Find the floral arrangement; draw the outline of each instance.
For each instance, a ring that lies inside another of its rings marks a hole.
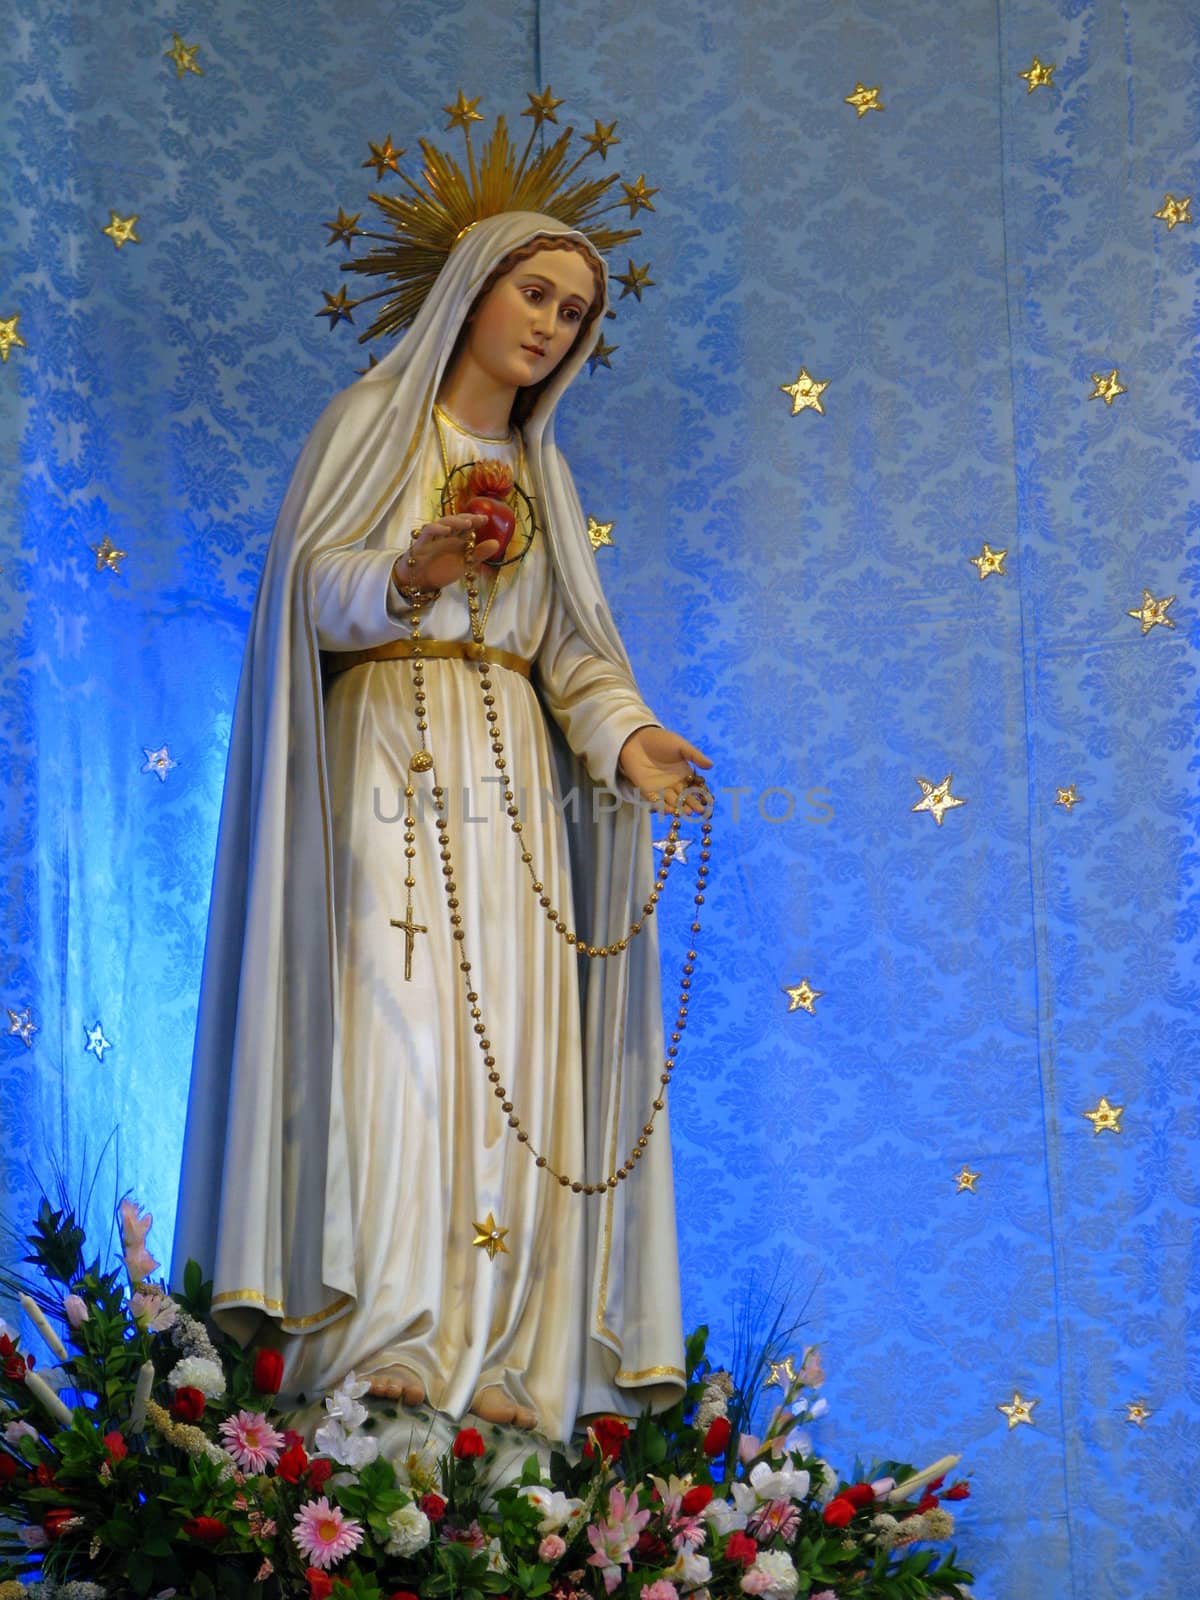
[[[813,1452],[805,1428],[822,1413],[820,1354],[810,1348],[797,1373],[788,1359],[781,1400],[761,1437],[753,1437],[729,1374],[710,1369],[702,1329],[689,1340],[687,1396],[664,1415],[594,1420],[576,1460],[555,1449],[544,1469],[532,1453],[515,1481],[492,1481],[483,1435],[465,1426],[442,1457],[420,1447],[393,1461],[382,1456],[360,1382],[352,1375],[324,1401],[325,1417],[309,1443],[275,1411],[284,1362],[273,1348],[245,1352],[206,1325],[212,1288],[189,1261],[182,1292],[167,1293],[146,1243],[151,1218],[131,1199],[120,1202],[123,1262],[111,1271],[83,1261],[84,1234],[69,1206],[56,1211],[43,1199],[30,1245],[45,1282],[20,1300],[59,1365],[41,1373],[13,1330],[0,1322],[0,1600],[102,1600],[103,1596],[274,1597],[344,1600],[518,1600],[723,1600],[727,1597],[827,1600],[964,1600],[971,1575],[935,1547],[954,1531],[948,1503],[968,1497],[966,1482],[945,1487],[945,1462],[919,1473],[890,1462],[847,1482]]]

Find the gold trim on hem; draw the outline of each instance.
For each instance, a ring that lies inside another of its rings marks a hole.
[[[632,1372],[619,1370],[615,1375],[614,1382],[630,1384],[640,1382],[653,1378],[670,1377],[675,1378],[682,1382],[686,1382],[686,1375],[682,1369],[674,1366],[654,1366],[649,1368]]]
[[[225,1291],[213,1297],[212,1307],[225,1306],[230,1309],[245,1308],[260,1308],[267,1314],[275,1316],[284,1310],[284,1301],[268,1299],[261,1291],[246,1288],[232,1291]],[[319,1312],[302,1317],[279,1317],[281,1327],[286,1331],[303,1329],[326,1320],[344,1308],[354,1303],[353,1297],[343,1293]]]

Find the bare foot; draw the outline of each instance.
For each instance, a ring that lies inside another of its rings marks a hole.
[[[504,1425],[512,1425],[528,1431],[536,1427],[536,1414],[528,1408],[517,1404],[499,1385],[489,1385],[478,1392],[469,1409],[475,1415],[488,1422]]]
[[[411,1370],[399,1365],[390,1365],[373,1374],[368,1375],[369,1394],[379,1398],[397,1400],[408,1406],[419,1406],[426,1400],[425,1387]]]

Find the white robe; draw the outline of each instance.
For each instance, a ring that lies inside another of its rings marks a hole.
[[[620,792],[616,758],[629,733],[656,720],[627,673],[592,653],[569,617],[543,537],[535,539],[525,558],[504,572],[487,620],[486,642],[536,662],[536,683],[498,665],[490,673],[509,772],[524,831],[512,833],[490,744],[477,666],[464,660],[430,660],[425,667],[430,747],[437,772],[417,775],[414,917],[427,930],[414,938],[411,981],[404,977],[406,936],[390,922],[405,913],[404,796],[410,754],[418,747],[411,661],[375,661],[328,677],[324,710],[332,828],[344,1096],[357,1304],[337,1321],[286,1342],[285,1392],[321,1393],[353,1369],[361,1375],[397,1362],[418,1374],[436,1408],[460,1417],[484,1384],[496,1383],[537,1413],[540,1432],[567,1438],[580,1409],[629,1410],[627,1393],[584,1390],[588,1287],[584,1230],[598,1201],[561,1187],[518,1141],[489,1084],[457,962],[465,956],[498,1070],[532,1143],[572,1177],[585,1170],[578,957],[548,921],[520,856],[523,843],[551,900],[571,922],[570,869],[545,713],[552,715],[595,782]],[[406,609],[389,578],[411,528],[436,515],[443,464],[432,432],[405,494],[359,549],[327,551],[312,564],[314,611],[322,651],[352,650],[411,635]],[[452,940],[430,792],[434,781],[446,788],[454,873],[466,937],[460,949]],[[422,613],[425,639],[470,638],[465,586],[458,582]],[[516,447],[442,426],[451,465],[487,456],[517,462]],[[492,1259],[474,1243],[475,1225],[492,1212],[509,1248]],[[677,1339],[678,1304],[666,1296],[662,1345]]]

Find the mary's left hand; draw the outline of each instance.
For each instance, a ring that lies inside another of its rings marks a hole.
[[[687,780],[697,768],[711,769],[713,761],[677,733],[658,726],[643,726],[627,738],[620,751],[619,766],[624,776],[638,788],[643,798],[664,812],[680,811],[683,816],[703,813],[709,808],[698,790],[688,788]]]

